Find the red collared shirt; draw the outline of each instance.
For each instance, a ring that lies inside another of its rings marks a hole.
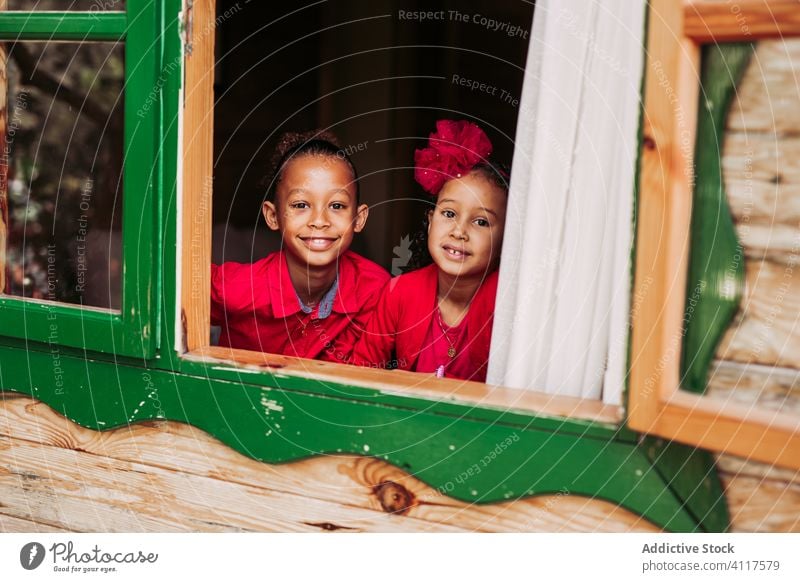
[[[394,352],[398,369],[417,371],[421,352],[427,348],[425,342],[437,309],[438,270],[436,264],[428,266],[392,279],[385,289],[375,312],[354,351],[352,360],[354,364],[383,368],[390,363]],[[449,376],[485,382],[488,364],[499,271],[495,270],[486,277],[474,296],[464,320],[466,346],[459,345],[462,359],[457,370],[450,369]]]
[[[250,265],[230,262],[212,266],[211,283],[211,323],[222,327],[219,345],[223,346],[307,358],[313,358],[339,362],[347,361],[377,303],[382,289],[389,279],[388,273],[376,264],[352,252],[346,253],[339,258],[338,287],[330,315],[322,319],[318,317],[318,308],[307,314],[303,312],[289,274],[284,253],[280,250]]]

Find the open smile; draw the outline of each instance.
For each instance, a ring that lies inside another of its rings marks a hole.
[[[462,248],[455,247],[451,245],[444,245],[441,247],[445,252],[445,256],[453,260],[458,261],[462,261],[466,259],[471,256],[471,253]]]
[[[335,245],[339,239],[336,237],[299,237],[300,239],[306,247],[313,251],[324,251],[329,249]]]

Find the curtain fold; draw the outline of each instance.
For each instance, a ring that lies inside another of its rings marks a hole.
[[[488,379],[491,383],[557,394],[591,398],[619,405],[624,384],[627,351],[634,184],[637,159],[646,0],[539,0],[536,7],[520,108]]]

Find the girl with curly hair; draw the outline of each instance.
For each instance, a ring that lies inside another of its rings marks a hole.
[[[485,381],[492,327],[500,257],[507,203],[509,174],[489,160],[492,145],[485,133],[475,124],[465,121],[440,120],[425,149],[417,150],[415,157],[415,178],[425,191],[436,197],[435,207],[428,212],[426,234],[431,264],[393,279],[387,287],[354,352],[354,363],[376,367],[392,367],[392,361],[400,369],[434,374],[439,377]]]

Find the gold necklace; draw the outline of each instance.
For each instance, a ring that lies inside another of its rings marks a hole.
[[[440,309],[437,308],[437,322],[449,346],[448,351],[448,356],[452,359],[456,357],[457,351],[454,344],[451,340],[445,328],[443,321],[442,315]]]

